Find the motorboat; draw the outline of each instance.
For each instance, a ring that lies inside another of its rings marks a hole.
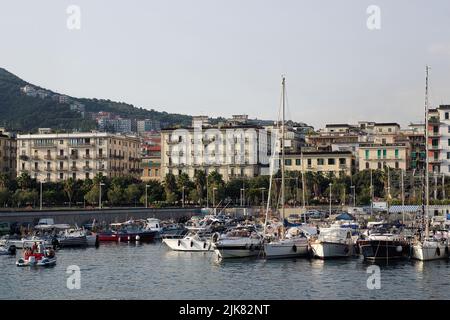
[[[158,232],[151,230],[147,230],[143,227],[133,221],[128,221],[124,223],[114,223],[110,225],[111,229],[99,233],[98,238],[100,242],[116,242],[139,241],[146,242],[153,241]]]
[[[199,236],[197,233],[190,233],[184,237],[180,239],[174,238],[165,238],[161,241],[164,243],[171,249],[175,251],[196,251],[203,252],[213,250],[212,241]]]
[[[418,240],[412,243],[411,252],[412,255],[411,258],[423,261],[443,259],[449,259],[449,246],[448,239],[443,239],[427,238],[420,241]]]
[[[6,246],[2,246],[4,245],[0,246],[0,255],[15,255],[16,253],[16,248],[14,245]]]
[[[246,226],[244,227],[237,227],[217,237],[214,243],[214,250],[220,259],[235,258],[252,257],[257,256],[263,253],[263,236],[257,232],[255,228]]]
[[[14,246],[18,249],[30,248],[35,244],[43,244],[47,247],[51,247],[52,245],[52,239],[50,238],[44,238],[36,236],[26,237],[16,237],[12,236],[10,237],[9,236],[0,240],[0,245],[9,247],[10,246]]]
[[[348,228],[343,228],[331,227],[329,228],[321,228],[317,236],[311,239],[310,244],[311,249],[314,256],[321,259],[348,257],[353,255],[354,251],[352,236],[352,229]]]
[[[368,230],[368,236],[358,240],[358,244],[361,254],[368,260],[381,260],[398,259],[408,257],[410,252],[410,243],[397,229],[393,228],[387,224],[380,224],[373,228]]]
[[[56,257],[54,249],[46,249],[42,244],[37,247],[37,251],[30,249],[26,249],[22,258],[19,259],[16,263],[17,267],[36,266],[52,266],[56,264]]]

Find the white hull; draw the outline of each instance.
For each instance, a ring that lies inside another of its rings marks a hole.
[[[260,254],[260,250],[239,249],[216,249],[215,252],[221,260],[222,259],[241,258],[258,256]]]
[[[261,239],[247,238],[238,238],[236,239],[231,239],[221,240],[215,243],[215,251],[220,259],[237,258],[251,257],[258,256],[263,253],[263,247]]]
[[[33,266],[41,266],[45,267],[48,266],[52,266],[56,265],[56,257],[52,257],[54,258],[44,258],[40,260],[36,261],[34,261],[24,260],[23,258],[19,259],[16,263],[16,265],[20,267]]]
[[[448,249],[448,244],[445,242],[430,241],[421,242],[417,243],[412,246],[412,258],[422,261],[426,261],[442,259],[449,259],[449,249],[446,250],[446,246]]]
[[[311,248],[313,252],[314,256],[323,259],[334,258],[347,257],[351,256],[353,252],[353,245],[351,244],[340,243],[326,242],[319,241],[311,243]]]
[[[191,251],[201,252],[212,251],[213,249],[212,243],[209,241],[204,241],[196,239],[190,237],[186,237],[182,239],[170,239],[166,238],[161,241],[166,244],[171,250],[178,251]]]
[[[2,245],[8,246],[14,246],[18,249],[31,248],[34,244],[35,243],[39,244],[42,243],[46,246],[51,246],[51,241],[49,240],[35,240],[24,239],[20,240],[7,240],[3,242],[2,241]]]
[[[308,241],[304,238],[300,239],[294,239],[296,240],[288,239],[264,244],[264,249],[266,259],[283,258],[288,258],[303,257],[307,256],[309,252],[308,245]]]

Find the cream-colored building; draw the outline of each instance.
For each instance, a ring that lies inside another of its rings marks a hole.
[[[0,173],[7,175],[10,178],[15,178],[16,174],[16,142],[15,138],[13,134],[8,132],[4,128],[0,128]]]
[[[377,144],[368,143],[361,144],[359,148],[359,170],[371,169],[375,170],[378,169],[382,170],[386,167],[405,170],[409,169],[410,159],[410,147],[408,142],[401,142],[397,143]]]
[[[355,166],[355,159],[351,151],[319,151],[315,152],[307,152],[291,154],[285,154],[285,170],[288,171],[311,172],[327,174],[331,172],[338,177],[342,174],[347,175],[351,175]]]
[[[142,159],[141,166],[143,171],[142,172],[141,180],[145,182],[146,181],[154,180],[159,181],[161,181],[161,157],[159,156],[148,156],[143,158]]]
[[[208,174],[213,171],[220,173],[224,181],[240,177],[254,177],[263,173],[263,168],[269,171],[270,139],[270,133],[262,127],[247,123],[246,117],[233,116],[232,121],[215,125],[210,125],[206,117],[194,117],[192,127],[176,128],[167,128],[161,131],[161,176],[171,173],[175,175],[186,173],[192,180],[197,170],[202,170]]]
[[[107,177],[132,176],[141,177],[139,145],[139,139],[133,136],[119,135],[102,132],[86,132],[84,133],[46,133],[17,135],[17,175],[26,172],[39,181],[62,181],[69,178],[80,179],[92,178],[100,173]]]

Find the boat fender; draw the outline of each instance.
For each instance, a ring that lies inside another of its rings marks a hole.
[[[293,252],[297,252],[297,248],[295,244],[294,244],[292,248]]]
[[[438,246],[436,249],[436,255],[439,256],[440,256],[441,252],[440,254],[440,249]]]
[[[131,239],[130,235],[129,237],[128,235],[128,241],[132,240]]]
[[[193,247],[194,243],[195,242],[191,241],[190,246],[191,247]]]
[[[445,254],[449,255],[447,254],[449,254],[449,249],[447,245],[445,248]]]
[[[400,251],[401,253],[403,249],[402,246],[400,246],[400,245],[396,247],[396,251],[400,253]]]
[[[135,240],[138,241],[140,240],[140,236],[138,235],[136,235]]]
[[[203,247],[205,249],[207,245],[205,241]]]
[[[178,246],[182,245],[181,244],[181,240],[178,240]]]

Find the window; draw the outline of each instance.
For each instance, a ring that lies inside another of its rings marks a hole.
[[[399,169],[399,163],[397,160],[395,163],[395,168],[398,169]]]
[[[59,142],[60,145],[64,144],[64,142],[65,141],[61,140]]]
[[[308,167],[311,167],[312,161],[311,159],[307,159],[307,163]]]
[[[62,171],[63,167],[63,163],[64,162],[60,161],[60,168]]]
[[[25,163],[22,162],[22,170],[25,170]]]
[[[386,158],[387,154],[387,150],[385,149],[383,149],[383,158]]]
[[[445,119],[448,120],[449,120],[449,112],[446,112],[445,115]]]
[[[392,128],[388,128],[388,132],[392,132]]]
[[[450,133],[450,126],[448,126],[448,133]]]
[[[450,152],[447,152],[447,159],[450,159]]]
[[[399,157],[399,150],[397,149],[395,149],[395,158],[398,159]]]
[[[378,169],[382,169],[382,165],[381,162],[378,162]]]
[[[292,159],[285,159],[285,165],[287,166],[291,166],[292,164]]]
[[[344,158],[339,158],[339,165],[345,165],[346,163],[346,159]]]
[[[300,166],[301,164],[301,159],[296,159],[295,164],[297,165],[295,166]]]
[[[377,150],[377,158],[380,159],[381,157],[381,150]]]
[[[317,165],[323,165],[324,163],[324,159],[320,158],[318,159],[317,160]]]
[[[369,158],[370,151],[369,150],[365,150],[365,159],[368,160]]]
[[[328,161],[328,165],[335,165],[335,159],[333,158],[329,158]]]
[[[73,173],[72,176],[73,179],[76,180],[76,173]]]
[[[369,169],[369,162],[366,162],[365,164],[365,168],[368,169]]]
[[[63,173],[60,173],[59,177],[62,181],[64,177],[63,174]]]
[[[450,139],[448,139],[448,146],[450,146]]]

